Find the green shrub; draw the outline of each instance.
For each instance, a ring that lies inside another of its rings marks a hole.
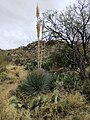
[[[2,82],[8,79],[7,74],[6,72],[2,72],[1,74],[0,72],[0,82]]]
[[[3,67],[5,68],[7,64],[6,57],[5,55],[0,55],[0,68],[4,68]]]
[[[6,56],[4,55],[0,55],[0,82],[2,82],[8,79],[7,75],[7,71],[6,66],[7,65]]]
[[[9,63],[10,62],[12,62],[12,57],[10,56],[6,56],[5,61]]]
[[[25,70],[31,70],[31,71],[36,68],[37,64],[38,63],[34,60],[32,61],[30,62],[32,63],[27,63],[25,66]]]
[[[53,74],[53,77],[55,81],[57,81],[62,82],[62,86],[63,85],[65,89],[70,89],[68,90],[72,89],[76,89],[74,90],[80,89],[80,85],[79,82],[80,84],[79,76],[77,74],[73,73],[68,75],[69,74],[57,73],[57,72]]]
[[[64,87],[67,89],[76,89],[74,90],[79,89],[78,83],[79,85],[79,77],[75,74],[74,73],[70,75],[64,75],[63,78]]]
[[[58,74],[57,72],[53,74],[54,81],[58,81],[61,82],[65,89],[69,90],[73,89],[74,90],[78,90],[87,97],[85,98],[90,101],[90,80],[86,80],[84,81],[80,80],[80,77],[76,74],[74,73],[70,75],[59,73]]]
[[[19,85],[16,91],[17,98],[18,97],[20,97],[20,95],[31,96],[35,95],[39,93],[45,93],[53,89],[54,85],[53,78],[51,74],[44,72],[38,70],[38,71],[35,72],[35,71],[28,75],[26,80],[21,84]]]
[[[51,59],[48,59],[47,61],[42,64],[42,68],[46,70],[50,70],[51,66],[52,68],[53,62]]]
[[[7,71],[6,67],[4,66],[0,66],[0,73]]]
[[[16,58],[14,62],[15,62],[16,65],[23,65],[24,63],[22,59],[18,58]]]
[[[73,93],[69,93],[68,96],[66,91],[64,94],[60,91],[56,89],[52,92],[47,94],[42,94],[39,96],[33,97],[33,99],[30,99],[29,105],[30,113],[34,115],[32,115],[33,120],[37,119],[48,120],[48,119],[51,120],[75,120],[77,119],[72,119],[75,117],[78,115],[80,115],[84,113],[85,110],[89,116],[89,114],[87,108],[85,108],[85,106],[86,102],[84,97],[78,92]],[[85,120],[87,119],[80,119],[78,118],[77,120]],[[72,116],[70,117],[71,119],[68,119],[69,116]],[[82,117],[81,115],[80,118]],[[86,118],[85,116],[84,118]]]
[[[61,65],[64,67],[69,67],[70,65],[70,68],[76,70],[78,68],[77,64],[73,61],[75,60],[71,60],[73,59],[73,53],[71,48],[67,45],[65,45],[61,52],[61,59],[62,57],[61,61]]]
[[[82,82],[81,90],[82,94],[83,94],[87,97],[85,98],[90,101],[90,80],[84,80],[86,81]]]
[[[62,73],[54,72],[55,73],[51,73],[55,82],[58,81],[60,82],[62,80],[63,76],[63,74]]]
[[[56,52],[52,53],[50,57],[52,61],[54,66],[61,67],[68,67],[70,63],[65,54],[62,50],[61,52]]]

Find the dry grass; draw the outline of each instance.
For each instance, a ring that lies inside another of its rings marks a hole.
[[[7,68],[9,72],[8,75],[10,78],[12,80],[16,82],[17,81],[24,80],[25,79],[27,75],[27,71],[24,70],[23,66],[9,65],[8,64]]]
[[[9,99],[5,101],[7,102],[5,103],[3,109],[2,107],[2,111],[0,113],[0,120],[31,120],[29,113],[27,110],[23,109],[19,111],[17,110],[13,104],[10,104]]]
[[[46,117],[46,120],[90,120],[90,104],[86,104],[86,100],[85,99],[79,92],[71,93],[64,92],[64,94],[57,90],[54,90],[53,92],[46,94],[42,94],[31,98],[29,102],[29,109],[27,109],[27,110],[22,107],[21,107],[17,109],[16,104],[15,102],[10,102],[16,99],[17,102],[17,98],[13,96],[9,98],[5,101],[4,107],[3,107],[0,115],[0,120],[45,120]],[[59,99],[56,99],[57,98]]]
[[[76,94],[73,93],[68,95],[67,98],[67,99],[72,107],[75,108],[73,107],[77,107],[77,108],[85,105],[86,100],[85,100],[84,96],[80,96],[82,95],[78,92],[74,93]]]
[[[44,119],[49,120],[90,120],[90,104],[87,104],[85,99],[84,96],[83,96],[78,92],[69,93],[65,92],[64,94],[57,90],[54,90],[54,91],[45,95],[46,94],[44,94],[31,98],[29,104],[30,105],[29,108],[32,115],[32,120],[46,120]]]
[[[8,99],[13,95],[11,94],[14,94],[17,87],[20,82],[21,81],[25,79],[27,75],[27,71],[24,70],[23,67],[19,66],[12,65],[8,65],[7,67],[8,71],[8,76],[10,79],[10,80],[3,82],[0,86],[0,120],[19,120],[17,119],[13,116],[17,116],[17,112],[15,111],[14,107],[9,105]],[[12,118],[13,119],[9,118],[5,118],[5,116],[11,116]],[[1,110],[2,108],[3,110],[4,111]],[[2,118],[3,115],[4,118]]]
[[[4,82],[4,83],[0,85],[0,120],[46,120],[44,119],[49,120],[90,120],[90,104],[87,104],[85,98],[79,92],[75,92],[69,93],[65,91],[61,91],[57,90],[57,89],[52,92],[45,94],[43,94],[30,98],[29,104],[29,108],[27,110],[22,107],[18,108],[15,106],[18,105],[14,102],[11,103],[11,99],[13,99],[13,97],[15,97],[13,93],[14,93],[17,87],[21,80],[22,81],[27,75],[27,71],[24,70],[23,67],[19,66],[12,65],[8,65],[7,67],[8,71],[8,75],[10,78],[11,79],[7,82]],[[17,102],[17,98],[15,98]],[[30,117],[31,116],[33,117]]]
[[[21,81],[25,79],[27,75],[27,71],[24,70],[23,67],[19,66],[12,65],[8,65],[7,67],[8,71],[8,76],[10,79],[10,80],[3,82],[0,86],[0,101],[4,100],[4,97],[6,99],[8,94],[11,90],[15,91],[16,88],[20,82]]]

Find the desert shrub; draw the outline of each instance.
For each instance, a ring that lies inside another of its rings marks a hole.
[[[90,80],[86,80],[79,85],[81,85],[81,89],[82,95],[83,93],[86,97],[86,99],[90,101]]]
[[[17,100],[13,95],[10,99],[6,99],[6,102],[2,105],[2,109],[0,106],[0,120],[32,120],[30,116],[30,115],[29,111],[27,111],[23,109],[18,110],[16,106],[17,102]]]
[[[1,68],[6,67],[7,64],[6,57],[5,55],[0,55],[0,67],[3,67]]]
[[[12,62],[12,57],[10,56],[8,56],[4,59],[8,62]]]
[[[56,41],[52,40],[50,40],[46,42],[46,45],[48,45],[52,46],[56,44]]]
[[[0,66],[0,73],[1,73],[7,70],[6,67],[7,66]]]
[[[70,75],[64,75],[63,78],[63,83],[65,88],[68,89],[76,89],[74,90],[79,89],[78,83],[79,85],[79,77],[74,73]]]
[[[37,64],[38,63],[34,60],[32,60],[31,63],[27,63],[25,66],[25,70],[31,70],[31,71],[36,68]]]
[[[69,89],[79,90],[80,88],[80,83],[79,76],[78,75],[74,73],[70,74],[66,74],[60,73],[55,72],[53,75],[54,80],[57,81],[61,82],[65,89],[71,90]]]
[[[59,73],[57,73],[57,72],[53,74],[54,81],[59,81],[60,84],[60,81],[66,90],[71,90],[71,89],[75,90],[79,90],[80,92],[81,93],[86,96],[86,99],[90,101],[90,80],[86,80],[82,81],[78,75],[74,73],[70,75]]]
[[[72,61],[73,57],[73,53],[71,49],[68,45],[65,45],[63,49],[62,50],[62,55],[63,61],[62,59],[63,65],[64,63],[66,67],[70,67],[72,69],[76,70],[78,67],[76,63],[74,61],[73,59]],[[65,58],[66,60],[67,61],[64,60]]]
[[[42,118],[42,120],[48,119],[53,120],[69,120],[67,117],[68,116],[69,118],[69,115],[72,115],[72,117],[70,120],[75,117],[76,117],[76,113],[77,111],[78,115],[80,115],[82,111],[82,114],[85,109],[85,104],[86,102],[84,97],[80,95],[82,94],[78,93],[80,92],[76,92],[72,94],[73,93],[69,93],[67,96],[67,93],[64,94],[59,91],[60,90],[55,89],[52,93],[44,94],[39,95],[41,96],[37,96],[30,100],[29,108],[31,113],[33,114],[32,117],[33,119],[37,119],[37,116],[39,120],[40,119]],[[82,108],[83,106],[83,110]],[[80,109],[81,107],[81,111]]]
[[[42,68],[46,70],[50,70],[51,66],[52,68],[53,62],[51,59],[49,59],[45,62],[44,63],[43,61]]]
[[[1,74],[0,72],[0,82],[2,82],[8,79],[7,74],[6,72],[2,72]]]
[[[9,80],[8,73],[8,71],[5,66],[1,66],[0,69],[0,82],[2,82],[6,80]]]
[[[61,67],[68,67],[70,63],[65,54],[62,50],[61,52],[53,52],[50,57],[52,61],[54,66]]]
[[[57,81],[61,82],[63,78],[64,74],[56,72],[53,73],[52,71],[51,73],[55,82]]]
[[[18,58],[16,58],[15,63],[17,65],[21,65],[21,60]]]
[[[51,74],[44,72],[38,70],[38,71],[35,72],[35,71],[28,75],[26,80],[24,81],[23,82],[23,83],[19,85],[16,91],[17,98],[18,97],[22,97],[19,95],[23,94],[21,95],[30,96],[36,95],[40,93],[45,93],[53,89],[54,85],[53,78]]]
[[[35,96],[34,96],[29,99],[28,108],[26,109],[25,110],[23,104],[21,104],[19,100],[14,96],[13,96],[7,100],[1,112],[0,116],[2,120],[42,120],[49,120],[47,119],[53,120],[89,120],[90,116],[89,115],[89,109],[90,105],[89,104],[87,108],[87,106],[84,96],[82,96],[79,92],[69,93],[65,92],[63,95],[63,92],[60,91],[56,89],[52,91],[54,92],[50,92],[46,94],[42,94]],[[88,119],[87,118],[88,115]]]
[[[32,68],[31,63],[27,63],[25,66],[25,70],[32,70]]]
[[[7,63],[6,58],[6,56],[4,55],[0,55],[0,82],[7,80],[8,76],[7,78],[7,72],[8,72],[6,68]]]

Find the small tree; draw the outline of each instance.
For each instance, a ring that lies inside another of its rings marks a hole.
[[[70,59],[70,61],[76,64],[80,69],[80,73],[81,79],[85,79],[86,77],[85,67],[90,66],[90,60],[89,56],[90,52],[90,10],[88,10],[88,4],[86,0],[81,0],[83,1],[77,1],[77,4],[75,4],[72,6],[67,7],[67,9],[59,14],[55,11],[47,11],[47,12],[43,14],[43,17],[45,25],[45,35],[48,40],[61,39],[65,41],[70,48],[72,53],[72,57],[70,58],[67,57],[67,59]]]

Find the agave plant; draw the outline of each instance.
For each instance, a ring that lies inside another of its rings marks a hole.
[[[42,72],[38,71],[39,72],[33,72],[27,76],[27,79],[20,85],[18,87],[16,91],[16,95],[19,97],[21,96],[19,95],[31,96],[36,95],[40,93],[45,93],[53,89],[54,85],[54,81],[53,76],[49,73]]]

